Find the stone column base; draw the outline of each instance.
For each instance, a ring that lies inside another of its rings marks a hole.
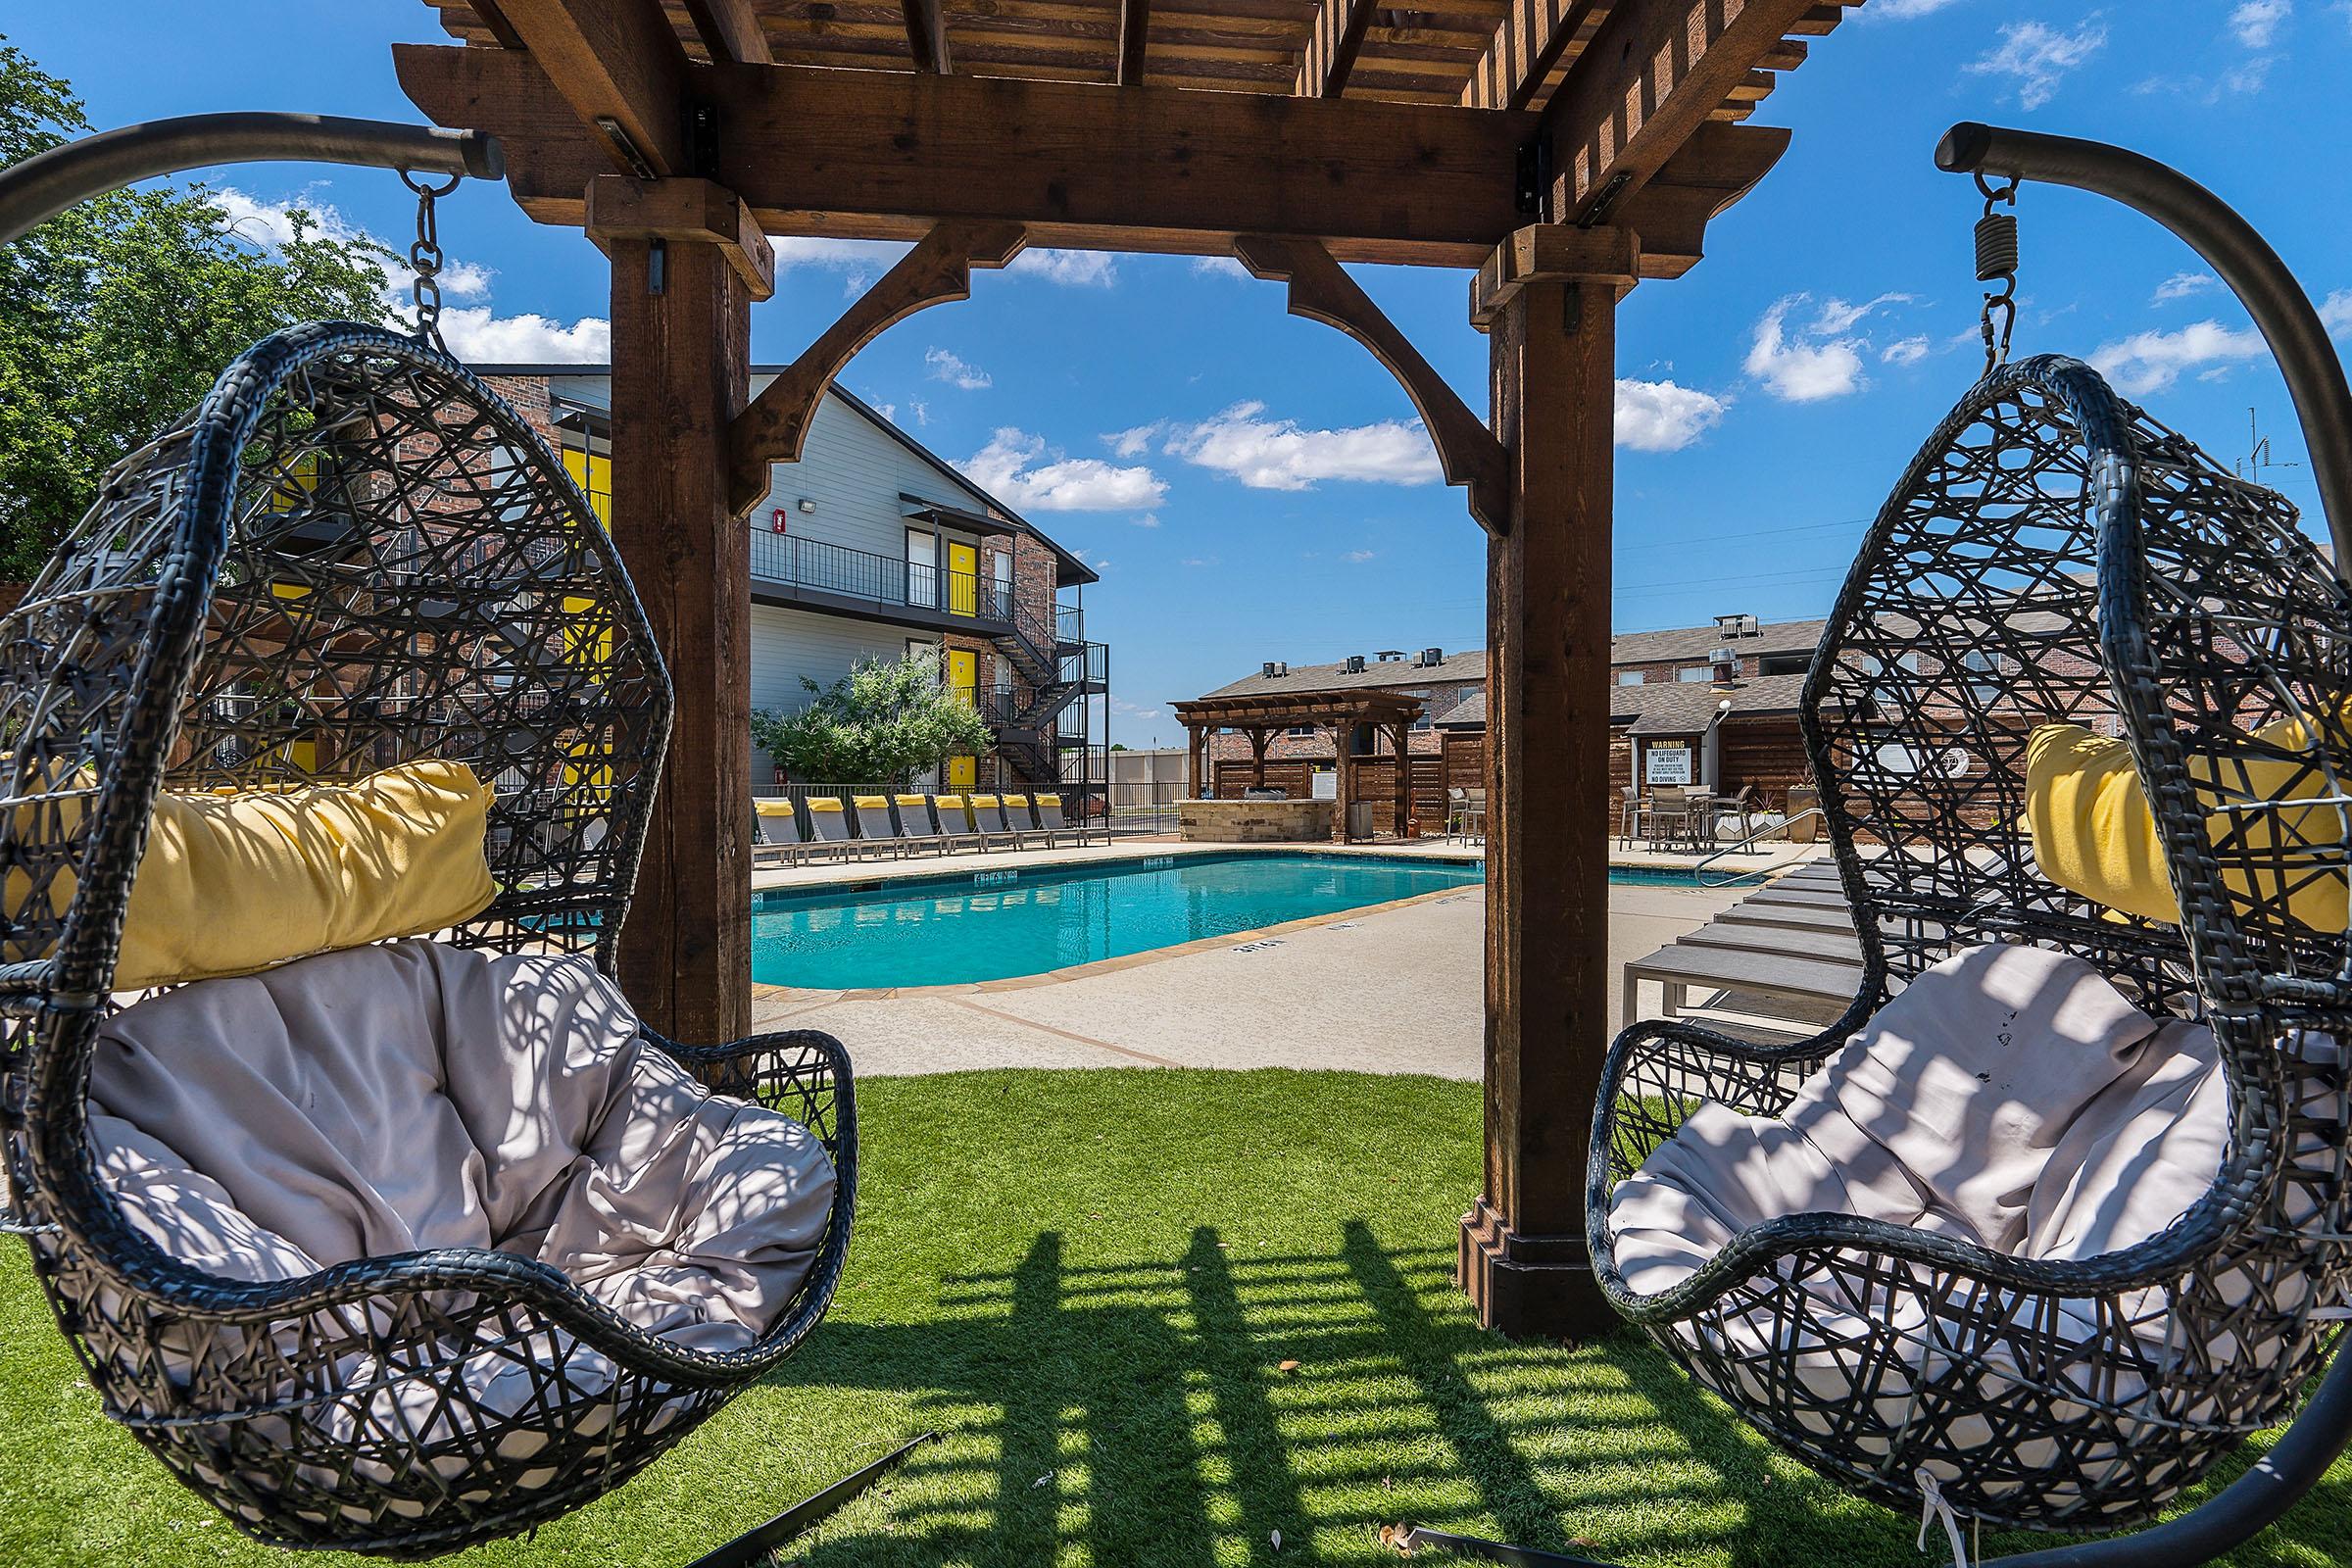
[[[1482,1324],[1514,1338],[1587,1340],[1605,1334],[1621,1323],[1594,1281],[1586,1240],[1581,1234],[1531,1237],[1514,1231],[1482,1198],[1462,1219],[1456,1280],[1471,1299]]]

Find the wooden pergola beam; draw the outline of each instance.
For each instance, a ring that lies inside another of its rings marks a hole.
[[[945,75],[953,72],[943,0],[901,0],[901,8],[908,41],[910,57],[917,73]]]
[[[1550,217],[1560,222],[1621,221],[1618,212],[1745,82],[1755,62],[1776,48],[1818,6],[1810,0],[1619,0],[1543,112],[1552,170]]]
[[[1236,235],[1261,232],[1318,239],[1338,260],[1474,268],[1526,218],[1515,207],[1511,177],[1519,148],[1539,127],[1534,114],[1387,103],[1062,82],[776,66],[688,67],[689,96],[712,106],[724,127],[716,170],[701,172],[744,197],[766,233],[916,241],[943,218],[1020,222],[1033,244],[1229,256]],[[586,180],[612,164],[532,58],[501,49],[402,45],[393,51],[403,89],[436,123],[493,131],[503,139],[511,192],[532,218],[577,226]]]
[[[602,134],[603,167],[642,175],[683,174],[690,172],[682,89],[689,64],[657,0],[498,0],[506,22],[580,122]]]
[[[1598,0],[1510,0],[1506,14],[1464,87],[1460,101],[1467,108],[1518,110],[1528,108],[1568,45],[1588,36],[1608,14],[1608,6]]]
[[[773,56],[753,0],[681,0],[712,61],[752,64],[772,64]]]
[[[622,174],[599,175],[589,185],[587,196],[587,235],[609,253],[611,239],[658,239],[710,244],[717,247],[753,300],[766,300],[774,293],[774,260],[771,246],[739,197],[710,181],[689,178],[644,181]]]
[[[1321,0],[1303,52],[1294,91],[1298,96],[1340,98],[1351,74],[1376,8],[1372,0]]]
[[[1121,0],[1115,74],[1116,84],[1123,86],[1140,85],[1143,81],[1147,59],[1151,0]]]

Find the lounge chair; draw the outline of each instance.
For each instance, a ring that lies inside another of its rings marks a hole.
[[[992,793],[973,794],[969,799],[973,819],[981,832],[989,837],[1011,844],[1014,848],[1025,848],[1029,839],[1039,835],[1035,829],[1022,830],[1008,821],[1000,796]]]
[[[907,841],[901,832],[892,811],[890,798],[884,794],[866,795],[854,795],[851,803],[856,818],[859,844],[876,853],[887,851],[895,857],[907,847]]]
[[[759,834],[753,849],[754,864],[777,860],[798,864],[804,859],[806,848],[800,836],[798,820],[791,801],[779,798],[757,798],[754,803]]]
[[[1067,836],[1067,830],[1058,830],[1046,826],[1036,814],[1031,796],[1024,793],[1006,793],[1001,797],[1005,819],[1015,833],[1053,847],[1058,837]]]
[[[900,824],[901,842],[908,849],[927,849],[943,853],[949,848],[949,839],[934,825],[929,797],[920,793],[900,793],[893,797]]]
[[[1035,815],[1039,828],[1049,835],[1049,844],[1063,839],[1073,840],[1083,846],[1087,841],[1087,830],[1083,822],[1071,823],[1064,816],[1062,797],[1056,792],[1041,792],[1034,797]]]
[[[965,797],[959,794],[933,795],[931,801],[943,846],[950,848],[966,847],[989,848],[989,838],[974,822]]]
[[[852,835],[846,807],[838,796],[809,796],[802,804],[808,819],[808,840],[803,852],[809,855],[821,853],[839,856],[857,856],[862,847]]]

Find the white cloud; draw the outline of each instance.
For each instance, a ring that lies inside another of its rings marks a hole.
[[[1864,385],[1860,339],[1844,338],[1811,341],[1789,335],[1786,328],[1787,314],[1803,296],[1788,296],[1775,303],[1758,321],[1744,367],[1748,374],[1762,381],[1773,395],[1788,403],[1817,401],[1849,394]]]
[[[1188,557],[1181,561],[1180,565],[1196,568],[1211,566],[1218,564],[1218,558]]]
[[[1162,526],[1156,514],[1145,514],[1144,515],[1131,519],[1133,525],[1143,528],[1155,529]]]
[[[1131,458],[1143,455],[1150,443],[1165,426],[1165,420],[1152,422],[1105,434],[1101,438],[1116,457]]]
[[[931,377],[965,390],[985,389],[993,385],[993,377],[983,369],[964,361],[953,352],[935,346],[927,349],[924,359]]]
[[[1111,254],[1102,252],[1048,249],[1025,249],[1004,270],[1009,274],[1034,275],[1064,286],[1110,287],[1116,281],[1115,259]]]
[[[1614,444],[1645,452],[1672,452],[1687,448],[1719,419],[1729,405],[1723,398],[1668,380],[1649,381],[1620,377],[1614,384]]]
[[[818,269],[846,270],[873,276],[894,264],[911,247],[904,243],[799,236],[771,237],[770,244],[778,270]]]
[[[1924,360],[1931,352],[1930,339],[1923,333],[1896,340],[1886,345],[1880,353],[1881,362],[1898,366],[1909,366]]]
[[[1166,484],[1146,466],[1120,466],[1096,459],[1063,459],[1040,463],[1047,451],[1044,439],[1009,426],[997,428],[989,444],[956,466],[981,486],[1018,511],[1140,511],[1155,507],[1165,499]]]
[[[2352,288],[2331,291],[2319,308],[2319,314],[2328,330],[2334,336],[2352,335]]]
[[[2034,20],[2012,24],[2001,28],[2001,44],[1964,68],[1970,74],[2015,77],[2019,106],[2030,111],[2048,103],[2066,74],[2085,62],[2106,44],[2107,31],[2095,13],[2070,32],[2061,32]]]
[[[1191,270],[1195,274],[1254,281],[1254,276],[1237,258],[1230,256],[1202,256],[1193,259]]]
[[[1888,292],[1857,305],[1834,297],[1825,303],[1810,328],[1812,333],[1823,336],[1838,336],[1847,333],[1866,317],[1883,305],[1913,303],[1915,296],[1905,293]]]
[[[2211,318],[2172,331],[2145,331],[2101,347],[2090,356],[2090,364],[2128,396],[2139,396],[2171,386],[2184,370],[2204,371],[2213,367],[2263,356],[2268,352],[2260,334],[2252,328],[2228,328]]]
[[[2162,304],[2187,297],[2213,287],[2218,281],[2213,274],[2201,271],[2180,271],[2173,274],[2156,287],[2151,302]]]
[[[584,318],[568,325],[534,313],[499,318],[487,307],[445,308],[440,318],[441,331],[452,355],[464,362],[490,364],[609,364],[612,356],[611,322],[600,318]]]
[[[2258,50],[2270,47],[2279,26],[2287,20],[2292,10],[2291,0],[2243,0],[2230,15],[2229,25],[2238,42],[2247,48]]]
[[[1868,18],[1890,20],[1904,20],[1933,14],[1952,4],[1955,0],[1878,0],[1878,3],[1865,8],[1862,15]]]
[[[927,426],[929,422],[928,407],[925,401],[918,399],[909,399],[909,408],[911,415],[918,426]]]
[[[1342,559],[1352,564],[1361,564],[1374,560],[1377,553],[1369,549],[1359,549],[1345,553]]]
[[[1245,401],[1200,423],[1172,427],[1161,450],[1195,465],[1226,473],[1251,488],[1298,491],[1326,479],[1409,485],[1429,483],[1442,477],[1436,452],[1420,421],[1388,420],[1340,429],[1309,429],[1288,419],[1265,418],[1263,403]]]
[[[518,364],[602,363],[611,359],[611,323],[603,318],[585,317],[567,325],[535,312],[502,318],[486,303],[444,306],[438,325],[452,355],[466,362]],[[382,246],[384,242],[344,219],[334,207],[301,202],[266,202],[230,186],[212,192],[211,201],[227,215],[229,228],[240,238],[266,251],[282,251],[305,223],[312,235],[348,243],[367,242]],[[493,272],[476,264],[460,260],[448,262],[436,275],[446,301],[489,301]],[[381,298],[403,322],[411,320],[413,277],[401,258],[379,259]]]

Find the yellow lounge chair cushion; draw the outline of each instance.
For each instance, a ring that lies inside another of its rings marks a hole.
[[[859,808],[882,808],[888,806],[888,798],[880,795],[858,795],[854,798],[854,804]]]
[[[809,797],[807,803],[808,808],[812,812],[822,811],[841,812],[846,808],[839,798],[827,796]]]
[[[919,794],[902,794],[895,797],[896,804],[903,808],[920,808],[926,804],[926,796]]]
[[[790,818],[795,814],[792,803],[787,799],[763,798],[756,798],[754,803],[757,814],[761,816]]]
[[[2027,819],[2038,867],[2047,879],[2114,909],[2160,922],[2178,924],[2180,918],[2156,826],[2127,745],[2074,724],[2037,726],[2029,740]],[[2296,921],[2320,931],[2342,931],[2348,903],[2343,872],[2308,863],[2341,847],[2343,815],[2332,806],[2305,809],[2269,812],[2211,810],[2205,821],[2210,839],[2260,859],[2282,843],[2294,857],[2282,878],[2265,873],[2260,889],[2251,888],[2245,871],[2225,870],[2224,885],[2240,898],[2274,900],[2292,886],[2286,907]],[[2308,799],[2326,792],[2327,777],[2317,768],[2280,758],[2232,763],[2227,791],[2215,786],[2211,763],[2193,760],[2190,767],[2210,803]],[[2288,717],[2255,732],[2255,741],[2291,752],[2308,744],[2301,720]]]
[[[257,972],[299,957],[445,929],[480,912],[496,894],[484,849],[491,791],[462,762],[418,761],[388,768],[356,781],[277,789],[159,796],[125,915],[114,985],[122,991]]]

